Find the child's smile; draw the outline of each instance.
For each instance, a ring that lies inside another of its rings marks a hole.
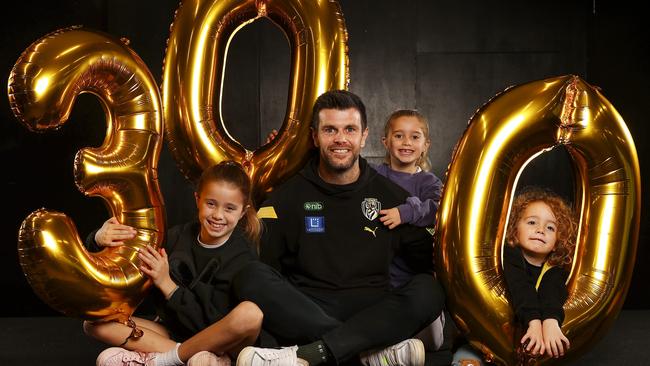
[[[235,228],[239,220],[244,214],[244,199],[243,195],[239,189],[232,185],[224,182],[213,181],[205,184],[200,193],[196,195],[196,200],[198,211],[198,216],[201,226],[200,239],[203,244],[222,244],[228,239]]]
[[[404,172],[412,173],[416,172],[419,159],[425,154],[428,148],[429,144],[425,137],[421,122],[416,117],[408,116],[396,118],[392,123],[388,136],[382,139],[390,155],[390,165],[391,169]]]

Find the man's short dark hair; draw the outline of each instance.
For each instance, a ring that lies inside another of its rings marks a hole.
[[[359,97],[355,94],[346,90],[331,90],[320,95],[315,102],[313,108],[311,126],[315,132],[318,128],[319,118],[319,112],[324,109],[330,109],[343,110],[351,108],[358,110],[360,116],[362,128],[364,131],[367,127],[367,119],[365,106]]]

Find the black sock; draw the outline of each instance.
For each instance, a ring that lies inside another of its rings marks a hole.
[[[327,363],[330,357],[329,351],[327,347],[323,341],[317,341],[312,343],[298,347],[297,353],[297,357],[306,360],[310,366],[313,366]]]

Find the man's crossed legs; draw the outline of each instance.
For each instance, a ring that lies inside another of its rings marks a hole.
[[[369,288],[340,290],[298,289],[273,268],[259,262],[253,262],[236,277],[233,284],[235,295],[241,300],[247,300],[256,303],[264,314],[263,328],[276,337],[280,345],[296,345],[300,347],[281,350],[244,349],[238,359],[238,366],[259,365],[289,365],[295,363],[295,355],[306,359],[311,366],[322,363],[339,364],[361,355],[363,363],[370,364],[421,365],[424,361],[424,348],[418,340],[403,341],[411,337],[438,317],[444,307],[444,292],[439,283],[430,274],[419,274],[402,287],[391,290]],[[286,353],[289,361],[262,362],[264,358],[284,357]],[[391,345],[397,346],[385,349],[383,355],[381,350]],[[379,349],[380,353],[370,351]]]

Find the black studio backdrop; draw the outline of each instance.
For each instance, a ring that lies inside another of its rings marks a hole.
[[[350,89],[364,99],[368,109],[370,136],[362,155],[379,162],[384,153],[380,140],[385,117],[396,108],[416,108],[430,119],[432,145],[429,152],[435,174],[444,179],[452,150],[475,110],[508,86],[559,75],[574,74],[599,87],[624,118],[635,140],[642,170],[642,182],[648,181],[647,164],[650,154],[646,140],[650,137],[645,108],[650,97],[649,43],[639,5],[590,1],[561,2],[475,1],[446,2],[427,0],[400,2],[384,0],[340,0],[349,33]],[[0,149],[2,153],[2,177],[0,187],[6,203],[0,229],[0,287],[4,293],[0,316],[41,316],[57,314],[33,294],[19,266],[16,247],[18,227],[29,213],[41,207],[63,211],[74,219],[82,238],[109,216],[100,198],[87,198],[77,191],[73,178],[73,157],[80,148],[100,145],[105,135],[106,123],[99,102],[91,95],[79,96],[69,121],[58,131],[41,134],[30,133],[13,117],[6,97],[0,99]],[[177,1],[142,1],[108,0],[47,2],[26,0],[14,3],[0,26],[1,71],[5,82],[16,59],[31,43],[53,30],[79,24],[131,40],[131,47],[140,55],[160,84],[165,46]],[[231,44],[224,88],[223,115],[230,133],[250,149],[260,145],[271,128],[279,128],[284,116],[289,79],[289,46],[281,31],[269,21],[263,19],[243,28]],[[169,226],[186,221],[194,216],[192,185],[182,177],[165,144],[159,163],[159,178],[165,201]],[[520,179],[520,185],[535,184],[550,187],[572,200],[572,172],[567,154],[560,148],[539,157],[530,164]],[[625,308],[649,308],[644,284],[650,277],[649,258],[648,194],[643,199],[637,261]]]

